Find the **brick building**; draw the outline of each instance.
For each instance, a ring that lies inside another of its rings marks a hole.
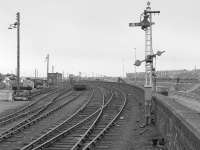
[[[62,74],[57,72],[55,73],[48,73],[48,78],[47,79],[48,83],[50,86],[55,85],[60,85],[58,84],[62,82]]]

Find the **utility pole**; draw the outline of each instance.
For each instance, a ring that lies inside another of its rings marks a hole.
[[[35,69],[35,74],[34,85],[35,89],[36,87],[36,82],[37,84],[36,80],[38,76],[38,72],[36,68]]]
[[[37,69],[35,69],[35,80],[37,77]]]
[[[125,76],[125,68],[124,63],[124,59],[122,59],[122,78],[126,77]]]
[[[20,87],[20,14],[21,13],[17,12],[17,88],[19,91]]]
[[[38,79],[39,76],[38,69],[36,69],[36,76]]]
[[[152,20],[152,14],[158,14],[161,12],[159,11],[152,11],[150,6],[150,2],[147,2],[147,6],[143,13],[140,16],[140,22],[136,23],[129,23],[129,27],[137,27],[137,26],[141,27],[141,29],[145,31],[145,59],[142,61],[136,60],[135,65],[138,66],[143,62],[145,62],[145,86],[144,84],[145,92],[145,113],[146,125],[150,124],[151,116],[151,112],[152,98],[153,94],[152,91],[156,92],[155,91],[155,85],[152,81],[155,73],[155,68],[153,68],[153,58],[157,57],[156,56],[156,55],[160,56],[164,51],[162,52],[158,51],[157,54],[154,54],[153,52],[152,45],[152,25],[156,23],[153,23]]]
[[[38,74],[38,70],[39,69],[35,68],[35,79],[39,77]]]
[[[136,69],[136,65],[134,65],[135,69],[135,82],[136,84],[137,76]],[[134,52],[135,60],[136,62],[136,48],[134,48]]]
[[[49,55],[48,53],[46,57],[47,65],[47,77],[48,79],[49,67]]]
[[[52,73],[54,73],[54,65],[52,65]]]
[[[16,17],[16,22],[14,24],[10,24],[10,25],[8,29],[18,28],[17,29],[17,90],[21,89],[20,88],[20,12],[17,12]]]
[[[62,79],[64,82],[64,71],[62,71]]]
[[[48,86],[48,79],[49,67],[49,55],[48,53],[46,57],[47,65],[47,88]]]

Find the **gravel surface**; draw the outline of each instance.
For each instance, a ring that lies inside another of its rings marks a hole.
[[[0,101],[0,117],[7,115],[11,113],[13,113],[17,111],[21,108],[27,105],[28,105],[33,101],[35,101],[40,98],[44,96],[45,95],[47,95],[45,94],[47,93],[43,94],[33,97],[31,101],[11,101],[13,102],[7,101]]]
[[[7,101],[0,101],[0,112],[1,116],[8,113],[13,112],[15,111],[13,110],[18,110],[19,108],[25,106],[23,105],[30,103],[27,101],[11,101],[13,102]]]
[[[157,150],[160,148],[152,146],[152,138],[159,137],[161,137],[159,133],[157,131],[155,127],[156,126],[151,125],[146,127],[140,127],[143,125],[144,121],[144,110],[141,105],[137,102],[141,101],[142,97],[138,96],[136,92],[132,89],[129,87],[130,88],[125,88],[125,92],[127,93],[128,103],[125,108],[125,110],[120,117],[120,118],[110,130],[104,135],[103,139],[99,141],[96,145],[95,150],[103,149],[116,150]]]
[[[88,96],[88,92],[87,92],[74,101],[70,103],[66,106],[60,110],[58,112],[51,115],[45,119],[42,120],[36,124],[31,126],[23,131],[23,132],[17,134],[1,143],[0,145],[0,149],[5,150],[19,149],[26,145],[48,131],[50,129],[57,125],[60,120],[66,119],[78,108],[87,100]],[[66,103],[68,100],[68,98],[66,98]]]

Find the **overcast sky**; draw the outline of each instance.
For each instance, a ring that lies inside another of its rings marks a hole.
[[[46,72],[45,57],[49,52],[50,55],[50,66],[55,65],[54,70],[58,72],[73,73],[83,72],[85,74],[99,74],[117,76],[122,75],[124,63],[125,72],[134,72],[134,48],[137,48],[137,58],[144,59],[144,31],[139,28],[132,28],[128,27],[128,22],[138,22],[140,15],[146,7],[146,0],[53,0],[0,0],[0,16],[1,20],[0,27],[0,49],[1,53],[0,66],[0,72],[5,73],[15,73],[16,67],[16,30],[8,30],[9,24],[14,23],[16,18],[16,12],[20,10],[21,16],[21,74],[27,76],[34,76],[34,68],[37,68],[40,76],[44,76]],[[188,69],[200,68],[199,60],[200,54],[199,50],[200,36],[200,0],[190,0],[186,1],[180,0],[166,0],[152,0],[151,3],[152,10],[160,10],[162,14],[153,16],[153,20],[156,24],[153,27],[153,47],[155,51],[162,50],[167,51],[157,61],[157,70]],[[137,70],[144,71],[144,65]]]

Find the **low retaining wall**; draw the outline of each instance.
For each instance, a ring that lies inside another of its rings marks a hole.
[[[200,113],[194,111],[187,108],[176,102],[168,97],[157,94],[155,98],[153,100],[153,105],[152,107],[154,119],[156,127],[164,139],[164,143],[168,150],[200,150]],[[144,93],[144,88],[139,86],[140,90],[138,88],[138,90],[140,94]],[[144,103],[144,101],[141,102]]]
[[[200,150],[200,135],[198,129],[195,129],[180,113],[184,113],[188,115],[188,114],[194,117],[195,113],[194,113],[190,110],[184,109],[186,108],[180,108],[183,106],[177,106],[177,108],[174,106],[173,101],[167,97],[159,95],[158,97],[157,95],[153,102],[154,106],[155,122],[156,125],[158,129],[164,138],[165,140],[165,144],[168,149],[169,150]]]
[[[173,100],[165,96],[164,96],[157,94],[155,98],[153,100],[152,111],[154,122],[158,130],[164,139],[164,143],[168,150],[200,150],[200,114],[181,105],[177,103]],[[140,95],[137,99],[140,104],[144,106],[144,101],[143,97],[141,100],[141,95],[145,96],[144,95],[144,90],[142,87],[138,87],[134,89],[138,95]],[[124,85],[122,86],[132,87],[136,87],[136,86],[128,84],[120,83]],[[199,126],[194,126],[194,124],[199,124]],[[117,83],[112,83],[115,84],[119,84]]]

